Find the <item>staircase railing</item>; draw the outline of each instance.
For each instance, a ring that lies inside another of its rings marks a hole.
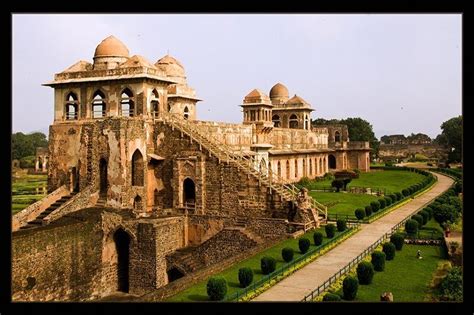
[[[221,161],[234,164],[239,168],[252,175],[272,189],[279,193],[284,200],[291,201],[296,201],[300,191],[293,183],[284,183],[284,179],[270,170],[270,176],[258,168],[254,162],[243,154],[242,150],[238,153],[227,145],[216,138],[204,132],[201,128],[189,121],[183,119],[175,114],[169,113],[162,113],[162,118],[164,122],[168,124],[173,128],[177,128],[182,132],[187,134],[191,140],[203,145],[207,150]],[[327,207],[313,199],[309,196],[312,208],[314,208],[327,219]]]

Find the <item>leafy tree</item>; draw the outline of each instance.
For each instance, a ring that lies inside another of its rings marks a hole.
[[[29,134],[23,134],[22,132],[18,132],[13,134],[11,139],[12,143],[12,159],[21,159],[30,156],[35,156],[36,152],[36,148],[41,147],[48,147],[48,142],[46,138],[46,135],[40,132],[37,132]]]
[[[441,300],[456,301],[462,301],[463,297],[462,274],[462,269],[459,267],[453,267],[448,273],[446,277],[442,280],[439,287],[441,295]]]
[[[448,162],[460,162],[462,154],[462,116],[457,116],[459,117],[454,117],[442,123],[441,128],[442,132],[435,140],[436,143],[446,146],[449,150],[454,149],[448,153]]]

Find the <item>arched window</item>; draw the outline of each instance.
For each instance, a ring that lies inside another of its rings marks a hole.
[[[65,118],[67,120],[76,120],[78,117],[78,99],[75,93],[70,92],[72,93],[69,93],[66,99]]]
[[[303,176],[306,176],[306,162],[304,157],[302,161],[303,167]]]
[[[341,132],[337,131],[335,133],[335,140],[333,141],[338,142],[342,141],[341,140],[340,137],[340,133]]]
[[[281,122],[280,117],[279,115],[273,115],[272,120],[274,124],[274,127],[279,127],[281,126]]]
[[[144,184],[144,164],[143,157],[141,153],[138,149],[136,149],[132,157],[132,186],[143,186]]]
[[[313,174],[313,161],[310,157],[309,162],[309,175],[312,176]]]
[[[95,118],[102,118],[106,116],[106,106],[105,97],[104,93],[99,90],[94,93],[93,97],[92,106],[92,117]]]
[[[331,155],[328,156],[329,166],[330,169],[336,169],[336,160],[335,156],[331,154]]]
[[[296,158],[294,162],[295,168],[295,178],[298,178],[298,162]]]
[[[156,118],[158,116],[159,108],[159,95],[155,88],[152,92],[151,97],[150,104],[150,108],[152,117]]]
[[[122,91],[120,105],[121,103],[121,115],[125,117],[131,117],[135,116],[135,108],[133,98],[133,94],[130,90],[130,89],[126,88],[126,89]]]
[[[323,161],[320,157],[319,159],[319,173],[324,173],[323,166]]]
[[[184,118],[186,121],[189,117],[189,110],[187,106],[184,108]]]
[[[296,115],[294,114],[292,114],[289,119],[289,128],[296,129],[294,128],[298,128],[298,119]]]
[[[134,199],[134,206],[133,206],[135,210],[142,210],[143,206],[142,199],[138,194]]]
[[[290,164],[288,160],[286,162],[286,175],[287,179],[290,179]]]
[[[281,176],[281,165],[280,161],[278,161],[277,166],[277,173],[280,178]]]

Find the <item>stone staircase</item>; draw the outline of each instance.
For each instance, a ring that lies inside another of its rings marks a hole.
[[[283,201],[291,201],[297,204],[297,199],[300,191],[296,186],[290,183],[284,184],[284,180],[272,171],[269,176],[266,172],[262,172],[259,168],[255,167],[254,162],[250,159],[241,154],[237,153],[225,144],[216,139],[212,138],[203,130],[198,126],[189,121],[170,113],[162,113],[163,122],[173,129],[177,129],[205,148],[221,162],[224,162],[235,166],[246,174],[253,176],[261,183],[280,196]],[[318,219],[327,220],[327,207],[308,196],[311,203],[311,207],[317,211],[318,215],[313,216],[316,224]]]
[[[77,192],[73,192],[68,195],[61,198],[55,202],[49,207],[39,214],[34,220],[28,221],[28,223],[24,226],[20,227],[20,229],[27,229],[36,227],[44,225],[43,224],[43,219],[52,212],[56,210],[61,207],[64,203],[71,199],[73,196],[77,194]]]
[[[107,199],[106,194],[102,194],[102,192],[99,196],[99,198],[96,203],[95,206],[96,207],[102,207],[100,208],[106,207],[106,203]]]
[[[196,270],[204,268],[204,263],[197,259],[195,253],[196,247],[187,247],[180,249],[176,250],[171,256],[175,266],[177,266],[187,274],[196,271]]]

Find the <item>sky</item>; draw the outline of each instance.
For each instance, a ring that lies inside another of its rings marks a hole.
[[[107,36],[114,35],[128,47],[131,55],[141,55],[154,63],[168,52],[184,65],[189,84],[203,101],[198,103],[197,116],[198,120],[211,120],[238,123],[242,121],[241,104],[245,96],[256,87],[268,94],[273,85],[280,82],[289,88],[290,97],[297,94],[310,103],[315,110],[311,118],[339,119],[351,117],[361,117],[371,123],[377,138],[387,134],[399,134],[424,133],[433,138],[441,132],[440,125],[450,118],[461,115],[461,90],[462,14],[218,14],[82,14],[14,14],[12,18],[13,132],[47,132],[53,121],[53,88],[40,85],[53,80],[54,75],[80,60],[92,61],[95,48]]]

